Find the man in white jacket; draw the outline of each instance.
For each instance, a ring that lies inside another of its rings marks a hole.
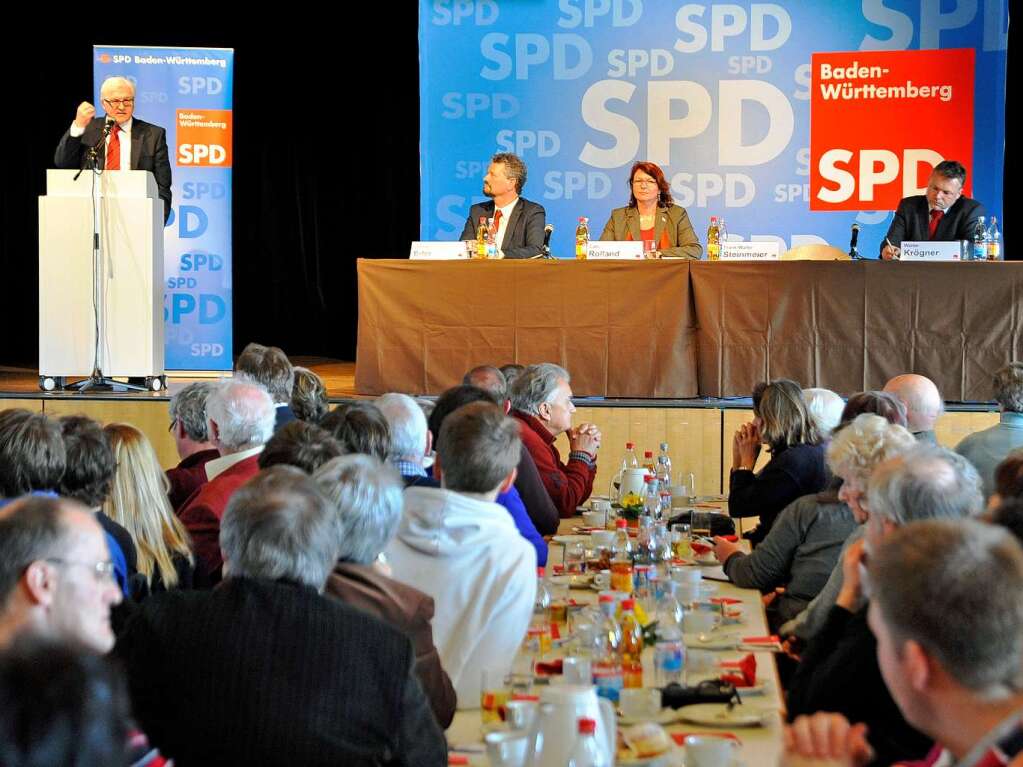
[[[456,689],[459,709],[479,707],[481,672],[485,669],[508,673],[529,624],[536,591],[536,553],[532,545],[518,534],[512,518],[494,499],[513,485],[521,449],[518,425],[495,405],[478,401],[461,407],[445,419],[441,428],[434,471],[442,483],[440,488],[413,486],[404,491],[405,510],[398,533],[385,551],[395,578],[431,595],[436,606],[433,621],[434,640],[444,668]]]

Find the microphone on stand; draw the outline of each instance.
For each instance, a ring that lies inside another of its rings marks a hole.
[[[858,260],[862,258],[857,249],[858,235],[860,228],[860,224],[853,222],[851,229],[851,237],[849,249],[849,255],[852,260]]]
[[[103,135],[104,139],[109,136],[112,129],[116,122],[113,117],[107,116],[104,127],[103,131]]]
[[[552,234],[554,230],[554,225],[549,223],[545,226],[544,233],[544,237],[541,252],[542,257],[546,259],[551,259],[555,258],[551,254],[549,245]]]

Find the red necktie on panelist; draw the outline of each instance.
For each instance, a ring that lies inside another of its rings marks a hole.
[[[491,230],[491,234],[496,238],[499,228],[499,224],[502,217],[502,211],[499,209],[495,209],[495,214],[493,218],[493,225]]]
[[[939,209],[935,209],[930,212],[929,233],[929,239],[933,240],[939,223],[945,212]]]
[[[107,149],[105,165],[105,170],[120,170],[120,147],[119,134],[121,129],[117,123],[114,123],[111,128]]]

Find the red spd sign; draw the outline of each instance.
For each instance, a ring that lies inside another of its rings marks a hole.
[[[959,160],[969,171],[972,165],[974,112],[974,49],[951,49],[945,50],[829,52],[812,53],[810,209],[817,211],[852,210],[894,210],[902,197],[923,193],[932,168],[943,159]],[[969,172],[965,192],[970,192]]]

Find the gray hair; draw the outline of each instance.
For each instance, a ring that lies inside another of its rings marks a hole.
[[[911,433],[904,427],[890,422],[881,416],[871,413],[862,413],[851,422],[835,433],[828,446],[826,455],[828,464],[834,474],[863,483],[880,463],[901,454],[914,447],[918,443]]]
[[[840,422],[845,403],[838,394],[828,389],[816,388],[806,388],[802,390],[804,400],[811,415],[817,420],[822,432],[830,434]]]
[[[993,383],[995,398],[1003,411],[1019,413],[1023,413],[1023,363],[1014,362],[1007,365],[995,373]]]
[[[203,381],[189,384],[172,396],[169,407],[169,412],[171,419],[180,423],[189,439],[198,442],[205,442],[209,440],[208,433],[206,407],[208,398],[215,386],[214,382]]]
[[[128,87],[132,92],[134,98],[136,91],[135,83],[126,77],[118,75],[108,77],[101,83],[100,94],[102,98],[104,92],[108,91],[108,87],[120,85]]]
[[[413,398],[401,393],[386,393],[377,399],[374,403],[387,422],[390,434],[389,460],[407,459],[414,462],[421,462],[425,453],[428,429],[426,415]]]
[[[878,616],[891,634],[899,653],[905,641],[916,641],[953,679],[985,700],[998,700],[1023,691],[1023,550],[1010,533],[1002,528],[972,520],[928,520],[914,523],[891,533],[869,560],[869,573]]]
[[[457,409],[445,418],[440,429],[437,452],[441,467],[442,486],[447,489],[469,493],[489,493],[498,488],[501,483],[518,465],[522,449],[517,422],[504,414],[503,409],[491,403],[479,401],[467,404]]]
[[[220,382],[209,395],[206,405],[207,420],[216,423],[218,430],[218,444],[226,450],[237,452],[265,444],[273,434],[276,417],[274,403],[264,388],[255,382],[239,379]]]
[[[497,402],[502,403],[508,398],[508,383],[502,371],[497,367],[490,365],[480,365],[465,373],[462,384],[475,386],[489,392]]]
[[[369,564],[373,562],[397,531],[403,509],[403,483],[395,470],[371,456],[359,454],[336,457],[322,466],[313,475],[320,488],[333,504],[338,520],[340,548],[337,558],[357,564]]]
[[[564,368],[552,363],[541,363],[528,366],[515,381],[510,391],[510,395],[513,408],[522,412],[534,415],[538,414],[540,405],[554,399],[560,379],[570,383],[570,376]]]
[[[897,457],[882,464],[871,474],[868,490],[868,506],[871,516],[877,516],[898,525],[925,519],[958,519],[978,515],[985,508],[981,480],[977,471],[968,460],[956,453],[941,446],[918,442],[915,446]]]
[[[322,591],[337,558],[339,540],[335,510],[311,477],[295,467],[280,465],[262,471],[233,494],[221,520],[220,543],[227,561],[226,569],[229,576],[292,580]]]

